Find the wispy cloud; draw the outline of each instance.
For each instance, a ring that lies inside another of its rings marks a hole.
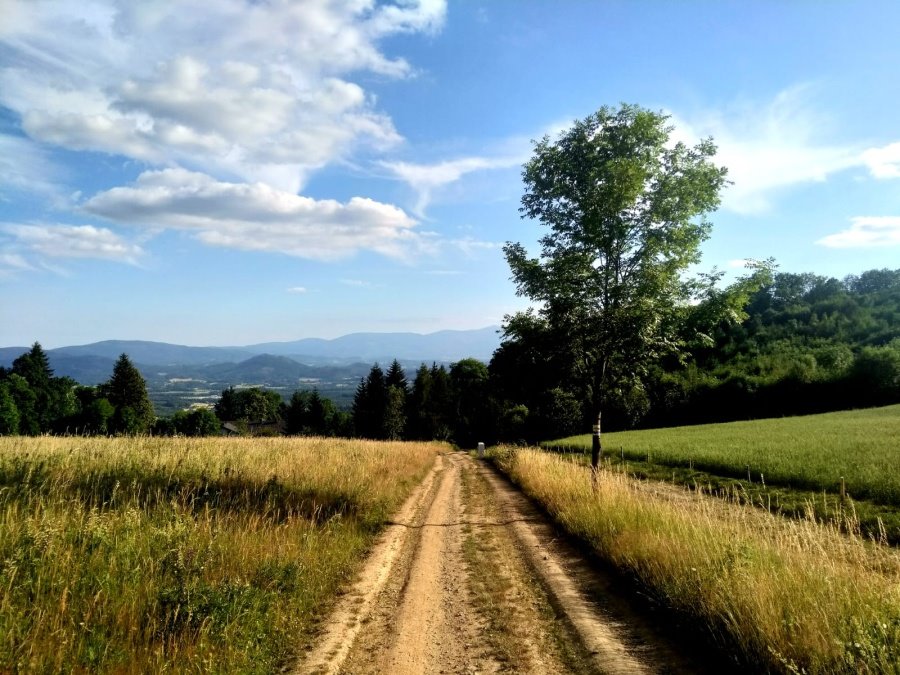
[[[216,180],[204,174],[178,169],[142,173],[133,186],[115,188],[94,196],[83,204],[84,211],[120,224],[193,231],[198,239],[206,244],[243,250],[281,253],[307,259],[338,260],[363,250],[373,251],[396,259],[406,259],[423,246],[423,238],[414,231],[417,222],[398,207],[357,196],[344,203],[331,200],[317,200],[278,190],[262,183],[229,183]]]
[[[374,286],[371,282],[363,280],[353,279],[345,279],[347,278],[339,280],[341,284],[348,286],[360,288],[368,288]]]
[[[718,147],[716,162],[729,168],[728,178],[734,183],[723,192],[723,207],[739,213],[754,214],[767,211],[780,191],[793,186],[826,180],[830,175],[862,164],[863,145],[833,142],[824,137],[823,130],[831,126],[817,110],[810,87],[798,86],[782,91],[769,103],[736,105],[724,110],[707,111],[691,115],[673,115],[675,139],[691,143],[702,137],[712,136]]]
[[[394,176],[410,185],[417,194],[417,198],[413,211],[422,218],[436,190],[458,181],[468,174],[480,171],[508,168],[521,165],[527,156],[523,154],[497,157],[467,157],[430,164],[421,164],[405,162],[380,162]]]
[[[503,247],[503,243],[480,240],[470,237],[447,240],[446,243],[457,248],[467,255],[474,255],[475,251],[494,250],[498,250]]]
[[[122,237],[108,229],[89,225],[79,226],[51,224],[4,224],[2,230],[16,239],[20,245],[36,253],[53,258],[89,258],[111,260],[136,265],[143,252],[140,246],[126,241]]]
[[[15,253],[0,253],[0,278],[6,278],[11,277],[18,273],[34,271],[36,268],[24,258],[21,254]]]
[[[306,287],[300,286],[296,286],[294,287],[290,287],[286,289],[286,292],[292,294],[305,294],[309,291]]]
[[[831,248],[869,248],[900,245],[900,216],[861,216],[852,218],[850,228],[827,236],[817,241],[817,244]]]
[[[63,171],[51,161],[46,150],[29,139],[23,137],[0,134],[0,201],[7,192],[24,192],[51,199],[54,204],[58,205],[65,201],[60,184],[63,177]]]
[[[413,67],[402,58],[390,58],[379,47],[382,40],[401,33],[434,33],[444,24],[445,0],[400,1],[395,4],[322,0],[262,3],[233,2],[125,3],[107,0],[36,3],[26,0],[6,0],[3,4],[4,23],[0,30],[0,46],[7,56],[0,72],[0,104],[20,114],[25,131],[34,139],[69,149],[102,151],[166,166],[200,167],[209,173],[265,182],[295,193],[311,171],[341,158],[358,146],[391,147],[401,140],[389,117],[378,111],[373,97],[351,79],[364,72],[397,79],[412,75]]]

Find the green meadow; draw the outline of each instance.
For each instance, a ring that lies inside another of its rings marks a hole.
[[[795,417],[602,434],[605,462],[639,477],[665,480],[726,494],[792,515],[815,513],[817,517],[830,519],[840,515],[844,506],[840,500],[841,478],[864,533],[900,543],[900,406],[895,406]],[[591,439],[590,434],[544,442],[543,448],[575,451],[582,461],[588,461]]]

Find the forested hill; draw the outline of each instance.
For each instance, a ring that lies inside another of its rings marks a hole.
[[[900,402],[900,269],[866,271],[841,280],[810,274],[778,273],[751,298],[746,308],[747,318],[741,323],[721,327],[714,336],[714,346],[695,351],[690,366],[678,369],[669,363],[669,373],[659,374],[654,393],[655,404],[644,423],[674,423],[783,415]]]

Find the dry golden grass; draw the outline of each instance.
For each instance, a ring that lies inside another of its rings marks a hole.
[[[900,553],[811,521],[786,521],[759,510],[674,489],[652,489],[617,472],[601,471],[597,491],[592,491],[588,468],[562,458],[537,451],[524,450],[499,454],[499,462],[528,494],[539,500],[566,529],[590,543],[600,556],[634,577],[661,601],[704,625],[711,635],[751,666],[781,672],[900,672]]]
[[[441,446],[433,444],[385,443],[321,439],[164,439],[2,438],[0,442],[0,670],[51,672],[86,670],[97,672],[225,671],[232,672],[273,672],[288,662],[336,590],[352,573],[373,536],[427,469]]]

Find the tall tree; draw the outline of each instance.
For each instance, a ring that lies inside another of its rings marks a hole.
[[[19,431],[19,413],[14,399],[9,390],[9,385],[0,379],[0,435],[16,435]]]
[[[430,402],[432,384],[430,370],[423,362],[416,371],[411,390],[407,399],[407,415],[406,438],[413,440],[427,440],[431,438],[428,434],[427,412]]]
[[[532,259],[521,244],[509,242],[504,249],[519,295],[533,299],[563,352],[568,354],[575,382],[591,416],[597,418],[592,463],[596,468],[600,455],[599,417],[606,404],[633,396],[652,362],[677,349],[677,323],[689,300],[689,288],[680,277],[689,265],[698,261],[700,244],[707,238],[711,227],[704,217],[719,205],[719,192],[726,181],[726,170],[711,162],[716,150],[711,138],[691,147],[671,141],[668,116],[628,104],[614,110],[606,107],[577,122],[554,141],[547,136],[536,143],[532,159],[523,168],[525,188],[520,211],[524,217],[537,220],[550,231],[540,239],[541,256]],[[505,336],[515,337],[517,321],[506,320]]]
[[[397,359],[394,359],[389,369],[386,374],[385,379],[387,386],[395,386],[399,388],[405,393],[408,388],[408,384],[406,375],[401,365]]]
[[[115,433],[134,434],[142,434],[148,431],[155,420],[154,408],[149,398],[144,378],[130,360],[123,352],[116,362],[110,380],[100,386],[100,392],[116,410],[109,424],[109,430]]]
[[[374,439],[382,439],[387,438],[385,427],[385,417],[388,400],[388,388],[383,370],[376,362],[371,369],[367,377],[359,383],[353,403],[353,418],[356,435],[360,437]]]
[[[499,418],[499,410],[494,403],[489,391],[489,373],[486,365],[474,358],[467,358],[451,364],[449,375],[451,384],[453,439],[461,447],[472,447],[479,441],[494,442]]]
[[[53,380],[53,372],[49,364],[49,359],[39,343],[35,342],[30,350],[16,358],[12,365],[12,373],[21,376],[27,383],[34,395],[33,412],[39,432],[46,432],[50,430],[56,415],[54,401],[56,393]],[[63,397],[65,392],[60,392]]]

